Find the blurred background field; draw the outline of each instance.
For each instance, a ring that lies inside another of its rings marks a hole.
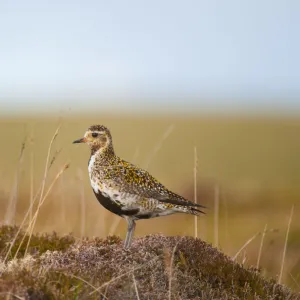
[[[60,129],[51,149],[45,193],[64,163],[70,163],[70,167],[59,178],[39,212],[34,232],[56,231],[61,234],[72,232],[76,237],[89,236],[105,237],[109,234],[125,235],[125,223],[119,218],[104,210],[97,202],[89,185],[87,169],[89,150],[85,145],[73,145],[72,141],[81,137],[90,124],[102,124],[111,129],[116,152],[119,156],[148,170],[169,188],[194,201],[195,148],[198,157],[196,183],[198,201],[207,207],[207,214],[198,219],[198,236],[233,257],[239,252],[238,260],[256,267],[263,233],[266,228],[259,266],[264,274],[278,278],[283,264],[283,282],[300,291],[300,184],[300,68],[299,17],[300,3],[292,0],[261,1],[257,0],[237,1],[159,1],[143,2],[135,0],[106,2],[91,0],[88,4],[78,1],[55,1],[48,2],[29,0],[17,4],[11,1],[0,5],[0,25],[3,30],[0,41],[0,223],[20,224],[29,208],[30,202],[39,191],[42,183],[50,140],[60,124]],[[159,232],[169,235],[195,235],[194,216],[176,215],[138,222],[137,231],[138,236]],[[287,243],[285,262],[281,264],[289,217],[294,204],[294,211]]]
[[[34,232],[47,232],[56,231],[61,234],[73,232],[76,237],[87,236],[95,236],[104,237],[112,233],[125,237],[126,224],[99,205],[90,188],[87,167],[89,156],[89,149],[84,145],[73,145],[72,141],[82,136],[89,124],[104,124],[110,128],[113,135],[115,149],[118,155],[148,170],[168,187],[192,200],[194,199],[194,146],[198,151],[197,200],[207,207],[207,215],[198,219],[198,229],[200,237],[218,247],[230,256],[234,256],[247,241],[257,234],[263,232],[266,224],[269,230],[266,234],[260,264],[266,274],[275,276],[279,274],[288,220],[292,205],[296,205],[288,242],[284,276],[286,282],[296,289],[300,271],[299,248],[300,225],[298,221],[300,189],[300,162],[298,158],[300,143],[298,136],[300,129],[300,119],[283,117],[194,116],[187,118],[175,116],[144,117],[128,116],[101,115],[92,117],[52,118],[20,118],[2,119],[0,130],[3,143],[0,150],[1,164],[1,220],[7,219],[9,201],[16,196],[17,205],[9,222],[20,224],[30,204],[31,194],[37,193],[42,181],[49,143],[60,122],[61,127],[52,149],[51,157],[57,156],[49,171],[46,187],[50,184],[65,162],[70,162],[70,167],[59,179],[40,211]],[[194,217],[186,215],[177,215],[138,222],[137,235],[143,235],[160,232],[169,235],[194,235]],[[240,253],[239,261],[256,266],[261,239],[261,235],[257,235],[249,245]],[[215,213],[215,199],[216,185],[219,190],[219,214]],[[18,166],[20,166],[17,196],[14,187]],[[25,145],[22,164],[18,159],[24,139]]]

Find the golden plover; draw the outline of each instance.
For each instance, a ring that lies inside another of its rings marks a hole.
[[[166,188],[146,171],[137,167],[115,155],[110,131],[105,126],[99,125],[93,125],[88,128],[83,138],[74,141],[73,143],[87,143],[91,150],[91,154],[88,166],[89,175],[92,188],[99,202],[108,210],[126,219],[128,226],[124,247],[129,249],[135,229],[135,221],[141,219],[145,219],[177,213],[186,213],[194,215],[199,215],[204,212],[194,207],[205,207],[190,201],[170,191]]]

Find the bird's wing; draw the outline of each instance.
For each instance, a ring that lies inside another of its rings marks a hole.
[[[157,200],[161,202],[168,203],[175,205],[179,205],[189,207],[205,207],[195,203],[185,199],[185,198],[174,193],[170,191],[166,188],[158,181],[151,175],[146,171],[135,166],[125,161],[121,161],[117,164],[106,168],[105,175],[105,180],[111,180],[119,186],[120,191],[147,198],[152,198]]]

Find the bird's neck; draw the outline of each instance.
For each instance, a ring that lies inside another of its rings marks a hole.
[[[91,148],[91,158],[93,157],[100,165],[104,165],[111,164],[116,158],[116,156],[114,150],[112,146],[110,146],[105,148],[101,148],[95,149]]]

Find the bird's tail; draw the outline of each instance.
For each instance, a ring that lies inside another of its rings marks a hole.
[[[193,215],[200,216],[201,214],[205,214],[206,213],[201,210],[197,209],[193,207],[189,207],[191,208],[188,208],[188,213]]]
[[[205,214],[205,212],[196,208],[189,206],[190,207],[182,206],[180,207],[176,207],[176,211],[189,214],[199,216],[203,214]]]

